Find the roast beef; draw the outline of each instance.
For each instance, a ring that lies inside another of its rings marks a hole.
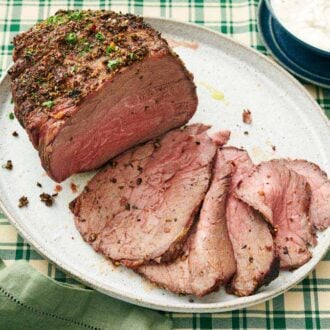
[[[319,166],[313,163],[309,162],[305,160],[283,160],[284,164],[288,167],[293,170],[297,173],[305,177],[310,186],[312,195],[310,204],[309,213],[310,220],[315,228],[319,230],[322,230],[330,226],[330,181],[327,176],[325,172],[321,170]]]
[[[216,145],[221,147],[222,146],[226,144],[227,144],[228,140],[230,139],[231,133],[229,130],[221,130],[223,131],[218,131],[212,134],[211,137],[213,141]]]
[[[216,151],[216,146],[208,136],[206,132],[208,127],[197,123],[186,128],[173,130],[166,134],[162,138],[150,141],[123,154],[114,159],[111,164],[93,178],[79,197],[70,204],[75,217],[76,226],[85,240],[92,245],[94,249],[112,260],[133,268],[152,261],[159,262],[170,261],[178,255],[185,240],[194,218],[199,209],[209,185],[213,161]]]
[[[157,265],[147,265],[139,268],[138,272],[154,283],[171,291],[184,294],[193,294],[197,296],[203,296],[208,293],[217,289],[220,284],[228,282],[235,272],[236,266],[232,248],[228,235],[225,216],[225,204],[230,182],[231,166],[223,158],[222,154],[218,151],[216,162],[214,166],[212,183],[206,195],[200,214],[199,220],[195,225],[191,234],[184,248],[184,254],[172,263]]]
[[[233,168],[233,176],[231,184],[231,192],[227,201],[226,214],[229,236],[233,247],[237,268],[236,274],[231,282],[227,287],[228,291],[240,296],[245,296],[253,294],[258,288],[269,283],[278,276],[279,270],[279,261],[272,236],[267,224],[258,213],[245,203],[235,197],[234,190],[237,185],[253,169],[253,164],[249,156],[246,151],[231,147],[222,148],[222,153],[227,162],[231,164]]]
[[[196,111],[197,98],[192,76],[175,53],[169,47],[165,40],[141,18],[130,14],[125,15],[103,10],[88,11],[60,11],[54,16],[37,24],[27,32],[20,34],[14,38],[14,65],[9,72],[10,76],[16,116],[27,132],[34,146],[38,149],[42,164],[50,177],[59,182],[76,173],[97,168],[113,157],[134,145],[158,136],[171,129],[180,126],[188,121]]]
[[[289,169],[278,160],[260,163],[251,174],[243,179],[236,189],[236,194],[240,199],[248,204],[261,213],[265,218],[273,227],[276,234],[275,240],[277,250],[281,260],[280,264],[282,269],[294,269],[306,263],[311,257],[311,253],[307,246],[316,242],[308,216],[311,193],[310,187],[304,177]]]

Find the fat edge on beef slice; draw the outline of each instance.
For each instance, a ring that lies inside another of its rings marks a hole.
[[[312,195],[309,210],[309,218],[315,229],[322,230],[327,229],[330,225],[330,181],[326,173],[321,170],[319,166],[313,163],[309,162],[305,160],[296,160],[282,159],[283,164],[292,170],[301,175],[306,179],[310,186]]]
[[[60,10],[55,15],[37,24],[28,31],[14,37],[14,65],[9,71],[16,116],[21,124],[26,130],[34,146],[38,150],[42,165],[52,179],[60,183],[72,174],[97,168],[113,157],[137,144],[158,136],[171,129],[182,125],[188,121],[196,111],[198,101],[192,75],[188,72],[180,59],[169,47],[165,39],[140,17],[103,10],[64,11]]]
[[[117,157],[105,169],[94,176],[80,196],[71,203],[70,207],[75,216],[75,223],[82,236],[94,249],[110,259],[131,268],[135,268],[145,263],[170,261],[180,253],[188,232],[199,209],[209,185],[213,161],[216,151],[216,146],[206,133],[208,127],[200,124],[195,124],[182,129],[173,130],[156,140],[152,140],[145,144],[132,149]]]
[[[257,166],[249,176],[244,178],[236,189],[236,196],[260,212],[269,223],[273,226],[275,233],[275,241],[277,250],[281,260],[280,264],[282,269],[294,269],[304,264],[310,259],[312,255],[308,248],[309,245],[313,245],[317,242],[308,216],[311,194],[311,190],[309,185],[304,177],[291,170],[284,165],[281,160],[272,160],[267,162],[263,162]]]
[[[231,173],[231,166],[225,162],[221,153],[218,152],[213,170],[213,176],[210,187],[205,197],[198,220],[194,225],[187,241],[183,248],[184,254],[171,263],[156,265],[146,265],[137,269],[136,271],[152,282],[173,292],[184,294],[192,294],[201,297],[219,288],[220,284],[226,284],[232,277],[236,270],[236,265],[230,240],[228,234],[225,216],[226,201],[230,183]]]
[[[257,289],[264,285],[267,285],[279,275],[279,258],[276,251],[274,241],[268,225],[256,211],[248,205],[237,198],[234,194],[234,190],[237,185],[253,168],[253,164],[247,152],[233,147],[225,147],[221,151],[226,161],[232,165],[233,169],[233,173],[231,185],[231,191],[227,201],[226,212],[226,216],[229,235],[233,248],[237,267],[237,271],[231,282],[227,286],[227,291],[235,294],[239,296],[246,296],[255,293]]]

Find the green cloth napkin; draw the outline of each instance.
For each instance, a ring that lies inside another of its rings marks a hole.
[[[163,330],[172,329],[171,321],[160,313],[116,300],[92,290],[79,288],[58,282],[40,273],[24,261],[19,261],[6,268],[0,259],[0,328],[8,330],[13,329],[98,329],[133,330]]]

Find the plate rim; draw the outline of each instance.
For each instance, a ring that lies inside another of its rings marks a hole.
[[[30,235],[16,220],[7,208],[0,195],[0,207],[3,211],[11,223],[18,231],[36,250],[41,255],[47,260],[53,263],[60,269],[82,283],[104,294],[123,301],[137,305],[157,310],[172,312],[189,313],[203,313],[222,312],[249,307],[269,300],[274,298],[288,290],[302,280],[312,271],[327,252],[330,246],[330,241],[328,242],[327,247],[324,251],[311,259],[310,263],[306,269],[305,274],[290,282],[286,282],[270,292],[260,292],[248,297],[238,297],[232,301],[228,301],[205,303],[171,303],[170,305],[157,303],[138,298],[128,292],[123,293],[122,290],[115,289],[111,290],[103,288],[100,281],[87,278],[77,269],[72,269],[67,263],[60,261],[56,255],[49,251],[33,239]],[[330,129],[330,122],[321,108],[315,100],[299,82],[296,78],[286,71],[278,64],[256,50],[219,32],[210,29],[206,27],[191,23],[181,22],[177,20],[145,16],[146,21],[157,22],[165,24],[170,23],[195,29],[199,29],[212,34],[218,38],[225,39],[227,43],[232,44],[237,47],[239,47],[245,51],[252,52],[261,59],[276,69],[308,98],[329,129]],[[0,79],[0,86],[9,77],[8,72],[11,64]]]

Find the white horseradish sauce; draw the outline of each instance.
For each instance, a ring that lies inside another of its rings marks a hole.
[[[330,0],[271,0],[271,4],[275,15],[284,27],[298,38],[315,47],[330,52]]]

